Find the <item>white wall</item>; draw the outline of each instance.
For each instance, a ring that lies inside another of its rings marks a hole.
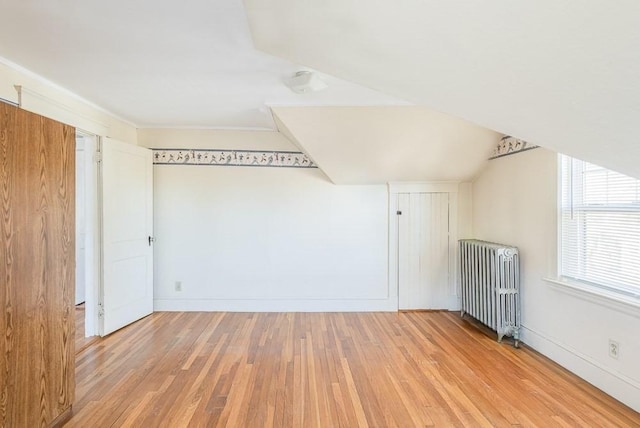
[[[157,310],[331,311],[344,310],[397,310],[397,298],[390,293],[388,283],[388,195],[386,186],[335,186],[317,169],[159,165],[154,167],[155,251],[155,304]],[[140,145],[158,148],[196,148],[296,150],[280,133],[256,131],[156,130],[139,130]],[[176,280],[182,282],[182,291],[175,291]]]
[[[490,161],[486,169],[473,182],[473,233],[475,238],[515,245],[520,248],[521,256],[523,342],[527,344],[636,410],[640,410],[640,366],[637,362],[640,357],[640,309],[579,293],[542,279],[556,276],[557,232],[557,154],[544,149],[537,149]],[[608,356],[608,338],[616,339],[620,344],[620,355],[618,361]]]

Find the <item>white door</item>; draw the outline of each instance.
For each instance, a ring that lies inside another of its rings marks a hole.
[[[105,138],[102,145],[102,199],[103,261],[101,335],[106,335],[152,313],[153,309],[153,262],[152,239],[153,234],[152,219],[153,192],[152,155],[151,150]]]
[[[398,217],[398,285],[399,309],[409,310],[422,309],[449,309],[451,299],[450,274],[449,209],[449,193],[399,193],[398,198],[398,211],[402,212]]]

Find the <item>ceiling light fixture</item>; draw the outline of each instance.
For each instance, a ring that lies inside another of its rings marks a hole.
[[[314,72],[306,70],[302,70],[295,73],[288,79],[285,82],[286,86],[294,92],[300,94],[321,91],[329,86]]]

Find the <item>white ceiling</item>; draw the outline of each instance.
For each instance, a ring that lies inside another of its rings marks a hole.
[[[486,2],[419,0],[387,1],[326,0],[313,2],[294,0],[245,0],[254,41],[257,47],[272,54],[428,107],[454,115],[537,144],[640,177],[640,1],[620,0],[615,2],[538,0],[531,2],[500,0]]]
[[[279,130],[310,155],[333,182],[341,184],[385,183],[390,181],[467,180],[477,173],[500,137],[496,132],[424,107],[412,107],[408,99],[465,116],[465,105],[456,110],[468,95],[479,68],[449,69],[445,61],[463,61],[466,47],[453,44],[446,37],[433,41],[413,38],[429,20],[420,4],[388,7],[372,2],[366,10],[351,2],[247,2],[248,12],[241,0],[193,0],[187,5],[169,0],[90,2],[67,2],[59,0],[0,0],[0,56],[30,70],[142,128],[205,128],[276,129],[275,113]],[[316,93],[296,95],[282,83],[296,71],[313,66],[327,71],[322,76],[329,88]],[[492,106],[493,94],[475,94],[474,106]],[[484,52],[473,53],[480,65]],[[254,42],[268,53],[257,51]],[[440,57],[424,47],[430,45]],[[368,89],[362,84],[384,90]],[[347,77],[344,81],[331,75]],[[446,79],[457,80],[456,86]]]
[[[296,95],[283,85],[283,80],[301,68],[293,63],[258,51],[253,46],[242,0],[192,0],[187,3],[169,0],[62,1],[58,0],[0,0],[0,56],[46,78],[140,127],[196,127],[276,129],[268,105],[402,105],[406,102],[330,76],[322,76],[330,87],[319,93]]]
[[[398,181],[468,181],[483,167],[500,138],[500,134],[459,119],[421,107],[407,106],[401,107],[282,107],[272,109],[281,132],[300,145],[329,178],[336,184],[379,184]]]

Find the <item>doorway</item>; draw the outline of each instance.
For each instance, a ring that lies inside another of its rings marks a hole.
[[[457,239],[457,184],[426,183],[421,185],[409,184],[398,184],[390,185],[390,213],[393,217],[390,226],[390,281],[397,284],[398,310],[454,310],[459,307],[456,289],[455,246]]]
[[[76,129],[76,136],[76,259],[76,290],[75,295],[76,317],[82,317],[85,322],[77,324],[85,331],[76,331],[76,337],[91,337],[97,334],[98,311],[97,300],[100,278],[100,233],[98,187],[98,168],[95,155],[98,151],[98,136]]]
[[[153,312],[153,231],[152,227],[153,199],[152,150],[76,130],[76,315],[81,318],[84,311],[84,329],[80,322],[76,334],[77,339],[95,336],[103,336]]]

